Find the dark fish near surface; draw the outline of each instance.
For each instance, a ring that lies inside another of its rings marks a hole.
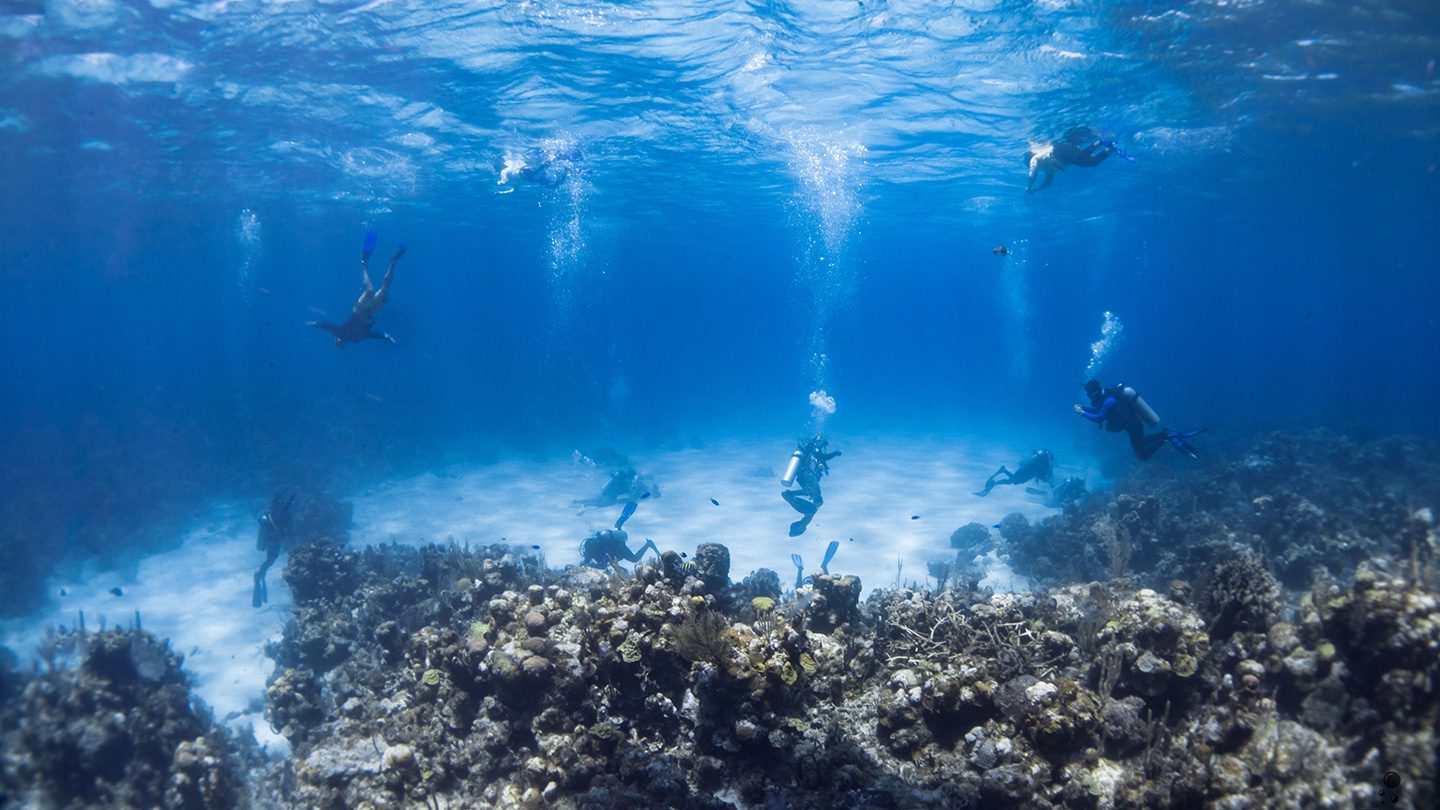
[[[919,520],[921,516],[917,515],[913,515],[909,518],[912,520]]]
[[[116,597],[123,596],[124,592],[120,587],[117,586],[112,588],[108,591]]]
[[[647,491],[643,493],[642,493],[640,497],[642,500],[651,496],[651,492]]]
[[[718,507],[720,505],[718,501],[714,498],[711,498],[710,501],[713,505]]]
[[[541,546],[537,544],[532,544],[529,548],[537,550],[541,548]]]
[[[992,253],[999,256],[1008,256],[1010,252],[1005,245],[999,245],[992,249]]]

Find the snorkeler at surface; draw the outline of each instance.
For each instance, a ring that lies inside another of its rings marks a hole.
[[[1029,175],[1026,192],[1034,192],[1047,188],[1053,180],[1055,173],[1069,166],[1095,167],[1113,154],[1120,153],[1114,141],[1102,141],[1091,128],[1082,126],[1073,128],[1061,139],[1027,151],[1025,157],[1029,167]],[[1043,172],[1045,176],[1040,185],[1035,185],[1036,177]]]
[[[1074,405],[1075,412],[1111,432],[1127,432],[1134,452],[1138,459],[1145,461],[1167,443],[1193,459],[1199,459],[1196,450],[1185,440],[1200,433],[1203,429],[1181,432],[1162,428],[1159,433],[1146,435],[1145,426],[1158,426],[1160,419],[1133,388],[1118,384],[1107,389],[1097,380],[1091,379],[1083,385],[1091,401],[1091,406]]]
[[[819,436],[801,441],[782,480],[782,485],[788,487],[794,484],[799,486],[796,491],[782,491],[782,497],[804,517],[790,524],[789,535],[794,538],[804,532],[823,502],[820,487],[820,479],[829,472],[828,461],[840,456],[842,452],[825,453],[824,449],[829,441]]]
[[[579,147],[572,143],[562,143],[549,147],[534,147],[521,152],[508,152],[504,155],[496,185],[511,186],[497,193],[508,193],[513,190],[512,180],[520,180],[551,189],[558,188],[579,170],[581,156]]]
[[[351,315],[343,324],[337,325],[326,322],[307,321],[308,326],[327,330],[333,335],[336,348],[343,349],[347,343],[356,343],[369,339],[380,339],[395,343],[395,339],[387,333],[373,331],[375,315],[386,303],[396,264],[407,250],[406,245],[401,244],[391,259],[379,291],[375,290],[368,272],[369,261],[376,244],[377,235],[373,230],[366,233],[362,254],[362,268],[363,290],[353,307]]]
[[[268,570],[276,560],[287,537],[293,534],[293,508],[296,498],[296,493],[292,492],[287,494],[277,494],[272,498],[269,509],[260,519],[257,537],[257,549],[266,552],[266,559],[254,576],[254,584],[252,598],[252,607],[261,608],[268,600],[268,590],[265,580]]]
[[[1035,479],[1049,484],[1053,475],[1053,455],[1047,450],[1038,450],[1018,463],[1016,471],[1012,472],[1002,465],[987,481],[983,490],[973,493],[981,497],[987,496],[996,485],[1019,485]],[[1005,476],[1005,480],[997,480],[1001,475]]]

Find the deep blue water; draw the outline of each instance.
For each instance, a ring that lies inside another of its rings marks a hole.
[[[109,553],[212,496],[264,498],[277,483],[306,477],[332,485],[434,463],[606,443],[632,448],[721,436],[805,431],[810,390],[822,386],[838,399],[834,432],[987,431],[1012,444],[1032,430],[1085,430],[1070,413],[1106,310],[1125,324],[1099,375],[1134,383],[1172,424],[1229,432],[1314,426],[1433,435],[1440,424],[1440,290],[1433,242],[1440,226],[1440,8],[1429,2],[812,2],[168,3],[5,0],[0,19],[0,224],[5,292],[0,298],[7,548],[19,571],[42,571],[68,549]],[[306,319],[342,320],[359,289],[357,255],[366,229],[380,232],[376,277],[398,241],[410,245],[378,325],[400,341],[335,349]],[[1044,192],[1026,195],[1023,152],[1079,123],[1094,126],[1135,158],[1061,172]],[[557,156],[550,181],[496,184],[506,156]]]

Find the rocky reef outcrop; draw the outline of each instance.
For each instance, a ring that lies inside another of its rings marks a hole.
[[[44,672],[23,673],[7,672],[0,679],[0,744],[3,748],[3,764],[0,768],[0,806],[51,808],[164,808],[168,810],[207,810],[247,806],[246,772],[234,743],[214,723],[207,710],[194,701],[181,659],[166,643],[141,630],[112,630],[96,633],[73,631],[53,634],[46,640],[48,664]]]

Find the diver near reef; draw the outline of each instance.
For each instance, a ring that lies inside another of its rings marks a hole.
[[[375,290],[368,272],[370,258],[376,245],[377,233],[369,230],[365,235],[361,264],[362,268],[363,290],[353,307],[351,315],[343,324],[337,325],[326,322],[307,321],[308,326],[326,330],[332,334],[337,348],[342,349],[349,343],[356,343],[369,339],[379,339],[395,343],[395,339],[387,333],[373,331],[375,315],[386,303],[396,264],[407,250],[406,244],[400,244],[391,259],[379,290]]]
[[[1021,461],[1013,473],[1003,465],[988,479],[983,490],[973,493],[981,497],[987,496],[996,485],[1016,485],[1036,480],[1049,484],[1052,480],[1054,469],[1054,458],[1050,451],[1041,449],[1036,451]],[[1005,476],[1005,480],[997,480],[1001,475]]]
[[[628,533],[623,530],[623,524],[635,513],[637,506],[636,502],[632,501],[625,505],[621,515],[612,529],[604,529],[583,540],[580,548],[582,564],[593,568],[602,569],[608,568],[613,561],[638,562],[648,549],[659,553],[658,548],[652,540],[647,538],[641,548],[632,552],[628,546]]]
[[[1203,429],[1181,432],[1162,428],[1159,433],[1145,434],[1146,426],[1156,427],[1161,420],[1136,391],[1122,383],[1106,388],[1097,380],[1093,379],[1084,383],[1084,388],[1091,401],[1090,406],[1074,405],[1075,412],[1111,432],[1127,432],[1137,459],[1145,462],[1166,443],[1193,459],[1199,459],[1196,450],[1185,440],[1200,433]]]
[[[254,585],[252,597],[252,607],[261,608],[268,600],[268,591],[265,580],[266,574],[278,557],[281,547],[294,530],[293,508],[296,498],[296,492],[273,495],[268,511],[260,518],[257,539],[257,550],[266,552],[266,558],[254,576]]]
[[[1048,187],[1053,180],[1055,174],[1069,166],[1096,167],[1114,153],[1127,160],[1131,159],[1118,149],[1114,141],[1104,141],[1088,126],[1071,128],[1061,139],[1027,151],[1024,157],[1029,167],[1029,176],[1026,192],[1035,192]],[[1035,185],[1036,177],[1043,172],[1045,177],[1039,186]]]
[[[794,538],[804,532],[823,502],[820,487],[820,479],[829,472],[828,462],[842,454],[839,450],[829,454],[824,451],[829,441],[818,435],[811,439],[801,441],[798,448],[793,454],[781,483],[785,487],[799,485],[796,491],[783,491],[782,496],[792,507],[802,514],[802,518],[792,523],[789,529],[789,535]]]

